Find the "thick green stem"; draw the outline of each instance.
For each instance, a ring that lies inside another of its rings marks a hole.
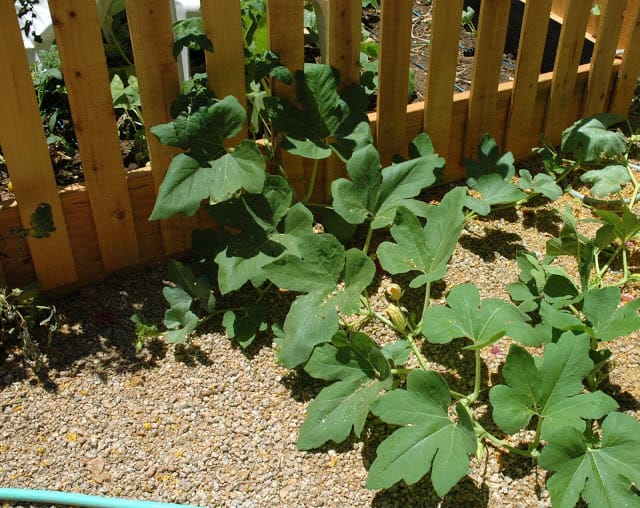
[[[366,238],[365,243],[362,250],[366,254],[368,254],[372,238],[373,233],[373,229],[370,224],[367,234]]]
[[[532,457],[533,455],[530,451],[517,448],[512,446],[495,436],[484,428],[474,417],[472,412],[468,405],[462,402],[462,406],[468,414],[473,423],[475,432],[479,439],[486,439],[492,443],[510,452],[521,456]]]
[[[313,193],[314,188],[319,164],[319,160],[315,158],[314,162],[308,188],[303,200],[303,203],[306,204],[310,199]]]
[[[482,376],[482,359],[480,354],[480,350],[475,350],[475,369],[474,392],[467,397],[468,404],[470,404],[476,401],[480,395]]]
[[[538,419],[536,427],[536,431],[533,442],[530,444],[529,449],[530,451],[535,450],[537,449],[540,443],[541,438],[542,426],[544,419],[542,416],[538,416]]]
[[[430,305],[430,299],[431,285],[431,281],[428,281],[426,285],[425,292],[424,302],[423,305],[423,310],[420,322],[422,326],[422,318]]]
[[[408,334],[406,337],[413,352],[420,366],[423,370],[427,371],[429,370],[427,361],[426,359],[415,342],[412,334]]]

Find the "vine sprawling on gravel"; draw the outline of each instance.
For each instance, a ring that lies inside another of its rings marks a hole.
[[[618,411],[617,401],[599,389],[610,368],[611,354],[603,345],[640,328],[640,299],[621,304],[621,285],[638,277],[628,270],[628,244],[640,232],[640,218],[632,211],[640,186],[626,156],[630,144],[620,132],[610,129],[619,119],[605,114],[582,120],[565,130],[559,152],[550,147],[539,149],[546,171],[535,175],[515,167],[512,153],[500,153],[497,143],[488,135],[481,139],[476,160],[466,160],[467,182],[448,191],[437,205],[418,200],[420,192],[440,183],[445,163],[423,133],[409,147],[410,158],[382,168],[365,114],[367,98],[360,86],[340,90],[338,73],[326,66],[311,63],[295,75],[299,107],[263,92],[257,113],[269,132],[285,132],[260,144],[248,139],[229,145],[246,120],[246,113],[233,96],[220,99],[188,87],[173,109],[175,121],[151,129],[161,142],[185,150],[174,158],[161,187],[151,219],[166,219],[180,213],[190,216],[202,208],[217,222],[218,229],[193,232],[194,263],[171,262],[164,295],[169,305],[164,321],[169,342],[185,342],[202,323],[220,316],[229,337],[245,347],[271,325],[282,366],[301,369],[327,383],[310,405],[297,444],[304,451],[363,434],[370,412],[395,430],[380,444],[366,483],[370,489],[387,488],[402,480],[411,485],[429,473],[435,491],[443,497],[468,471],[470,456],[482,457],[487,444],[536,462],[552,473],[547,483],[554,507],[573,507],[581,497],[593,507],[631,506],[639,503],[640,467],[640,422]],[[445,305],[431,305],[433,284],[444,277],[465,222],[498,209],[517,206],[539,196],[553,201],[563,194],[567,177],[583,168],[582,180],[591,184],[593,198],[585,198],[586,204],[608,203],[607,209],[595,209],[600,226],[593,238],[582,235],[570,210],[560,211],[564,224],[558,237],[548,241],[545,258],[525,251],[519,253],[520,281],[508,286],[511,303],[497,298],[481,299],[479,289],[471,284],[458,285],[448,292]],[[431,368],[421,346],[426,341],[437,345],[456,341],[475,355],[475,376],[472,393],[461,393]],[[377,270],[392,274],[411,274],[410,288],[423,288],[423,310],[411,315],[400,304],[402,288],[392,287],[393,304],[383,314],[370,307],[367,292]],[[332,156],[345,160],[348,176],[331,183],[331,205],[310,204],[319,160]],[[276,147],[313,161],[313,173],[303,199],[297,198],[276,155]],[[504,383],[490,387],[482,374],[481,351],[507,335],[514,340],[503,367]],[[272,323],[261,300],[273,286],[296,295],[283,323]],[[516,448],[481,424],[476,408],[488,401],[493,421],[505,437],[532,428],[532,439]],[[397,341],[382,346],[363,330],[370,320],[378,320],[396,333]],[[219,308],[220,297],[236,291],[256,292],[251,304],[242,308]],[[553,261],[563,255],[575,259],[578,281]],[[614,262],[622,264],[622,279],[612,285],[606,275]],[[374,231],[389,229],[388,240],[374,247]],[[137,319],[141,339],[157,331]],[[621,199],[621,186],[632,187],[630,200]],[[359,228],[363,233],[360,245],[352,234]]]

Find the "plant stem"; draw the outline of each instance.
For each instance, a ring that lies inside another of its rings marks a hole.
[[[523,450],[512,446],[495,436],[484,428],[474,417],[470,409],[466,404],[462,403],[462,405],[469,415],[473,423],[475,432],[479,439],[484,439],[483,438],[500,447],[505,449],[511,453],[522,456],[531,457],[533,454],[528,450]]]
[[[424,302],[423,305],[423,311],[420,322],[422,325],[422,318],[430,305],[430,298],[431,286],[432,282],[428,281],[426,285],[425,292]]]
[[[364,246],[363,247],[363,253],[368,254],[370,246],[371,241],[372,239],[373,229],[370,224],[367,234]]]
[[[415,342],[412,334],[408,334],[406,337],[413,352],[420,366],[423,370],[427,371],[429,370],[428,366],[427,361]]]
[[[470,404],[474,402],[478,399],[481,390],[482,360],[480,354],[480,350],[475,350],[475,371],[474,390],[472,394],[467,397],[467,402]]]
[[[314,162],[308,188],[306,193],[303,199],[303,203],[306,204],[310,199],[313,193],[314,188],[319,164],[319,159],[315,159]]]
[[[544,419],[540,416],[538,414],[538,418],[536,427],[536,431],[533,442],[529,445],[529,451],[537,449],[540,443],[541,438],[542,424]]]

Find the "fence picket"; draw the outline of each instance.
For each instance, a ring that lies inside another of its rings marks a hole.
[[[278,55],[283,65],[287,66],[293,75],[304,68],[304,45],[303,16],[304,4],[297,0],[267,0],[267,7],[270,50]],[[298,197],[303,198],[305,191],[305,185],[309,180],[312,168],[308,161],[304,162],[302,158],[279,149],[277,156],[280,162],[284,167]],[[276,95],[297,105],[295,85],[290,85],[274,80],[272,84],[272,92]]]
[[[44,290],[74,283],[78,277],[68,235],[66,220],[62,210],[37,102],[26,55],[20,34],[13,1],[3,0],[0,4],[0,33],[4,35],[0,48],[0,82],[4,88],[0,96],[0,139],[17,200],[22,224],[26,228],[30,227],[31,214],[40,202],[48,203],[51,207],[56,232],[45,240],[28,240],[31,256],[36,273]]]
[[[565,22],[562,27],[553,72],[553,80],[544,125],[544,134],[552,143],[559,142],[562,131],[576,119],[568,117],[567,113],[573,100],[577,73],[588,19],[590,14],[592,0],[569,0],[564,13],[564,20],[571,19],[571,23]]]
[[[513,151],[522,151],[530,148],[532,135],[531,126],[534,115],[538,90],[540,68],[543,56],[549,22],[549,17],[552,0],[539,0],[535,2],[526,2],[525,7],[514,80],[512,96],[505,138],[505,149]]]
[[[244,51],[240,3],[227,0],[201,0],[201,10],[205,33],[213,43],[214,52],[205,52],[206,64],[210,87],[214,90],[216,96],[221,98],[230,95],[234,95],[246,110],[246,89],[244,67]],[[236,137],[237,141],[247,136],[247,122]]]
[[[510,3],[503,0],[484,0],[481,4],[478,26],[478,32],[469,103],[468,119],[465,137],[465,144],[464,153],[468,156],[473,156],[481,136],[486,133],[491,133],[498,142],[502,142],[503,132],[497,126],[494,118],[496,109],[503,53],[510,8]]]
[[[96,5],[85,0],[50,0],[49,4],[62,63],[62,67],[81,157],[86,185],[90,196],[92,213],[103,263],[106,271],[111,272],[139,262],[140,257],[124,170],[120,152],[119,139],[114,114],[105,57]]]
[[[377,107],[378,127],[376,133],[376,141],[383,166],[390,164],[394,154],[401,154],[406,157],[407,147],[405,138],[406,122],[407,92],[409,79],[408,70],[410,58],[412,15],[413,0],[399,0],[395,2],[382,4],[382,13],[381,20]]]
[[[459,44],[460,21],[463,4],[463,0],[435,0],[432,4],[432,18],[431,45],[429,57],[425,95],[424,114],[424,130],[430,137],[437,152],[446,157],[449,153],[450,138],[453,110],[453,90],[455,82]]]
[[[359,64],[362,3],[358,0],[342,0],[338,2],[331,0],[315,0],[316,13],[320,18],[318,23],[320,30],[324,30],[324,36],[320,38],[324,41],[324,47],[321,47],[323,62],[338,70],[340,77],[340,87],[358,83],[360,79],[360,68]],[[331,182],[345,174],[345,165],[334,156],[320,162],[319,169],[319,174],[324,174],[324,181],[319,181],[314,196],[323,200],[331,200]]]
[[[589,75],[587,96],[584,104],[582,116],[586,117],[604,110],[609,99],[607,94],[612,79],[611,66],[614,59],[618,43],[626,0],[608,0],[601,17],[601,21],[592,59]]]
[[[161,144],[150,132],[150,126],[171,121],[169,110],[171,102],[178,96],[180,89],[177,66],[172,54],[173,36],[170,7],[166,0],[126,0],[127,16],[143,111],[147,142],[151,161],[152,173],[156,195],[172,159],[179,150]],[[196,226],[196,220],[184,217],[176,217],[169,220],[161,221],[160,226],[164,251],[168,255],[174,254],[187,250],[190,246],[190,231]]]
[[[625,15],[625,27],[621,36],[621,44],[624,49],[621,68],[618,73],[613,96],[610,108],[611,112],[623,116],[627,115],[640,72],[640,0],[632,0],[628,5]]]

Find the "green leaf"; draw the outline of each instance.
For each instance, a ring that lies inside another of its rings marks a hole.
[[[411,349],[407,340],[402,339],[395,342],[389,343],[384,346],[381,351],[386,358],[393,363],[396,367],[404,365],[407,361],[411,353]]]
[[[234,136],[239,132],[246,118],[246,112],[235,97],[228,96],[221,100],[216,100],[212,105],[195,108],[188,108],[180,113],[174,121],[166,124],[160,124],[152,127],[151,131],[164,145],[180,147],[185,150],[204,165],[206,161],[220,156],[225,153],[224,140]]]
[[[391,377],[384,381],[362,375],[357,377],[350,377],[324,388],[307,408],[307,417],[301,428],[297,444],[299,450],[307,450],[316,448],[331,440],[338,443],[343,441],[350,435],[352,428],[357,437],[362,432],[371,404],[378,399],[381,390],[391,388]]]
[[[473,284],[462,284],[453,288],[446,297],[448,307],[442,306],[431,306],[426,309],[422,318],[422,332],[430,343],[447,343],[456,338],[465,338],[473,342],[473,349],[486,347],[504,336],[513,325],[524,323],[528,320],[527,316],[515,306],[500,299],[487,299],[481,300],[478,289]]]
[[[168,279],[174,283],[190,295],[198,299],[201,305],[206,312],[211,313],[215,308],[216,299],[211,290],[210,282],[204,274],[196,276],[191,268],[176,260],[170,260],[168,270]]]
[[[372,145],[356,150],[347,164],[347,170],[352,180],[338,179],[332,183],[333,205],[337,213],[352,224],[359,224],[371,217],[373,229],[385,227],[392,223],[399,205],[419,211],[427,208],[416,205],[413,199],[425,188],[433,184],[436,180],[435,171],[444,166],[444,160],[429,151],[430,141],[427,136],[419,139],[413,149],[417,154],[417,158],[387,167],[381,172],[378,152]],[[418,153],[419,149],[425,150],[425,155]]]
[[[521,191],[517,186],[509,181],[505,181],[499,174],[480,175],[477,179],[471,178],[467,180],[469,186],[482,195],[482,199],[488,206],[510,203],[515,203],[526,197],[526,194]]]
[[[372,136],[366,115],[367,107],[367,99],[360,87],[350,86],[345,88],[340,95],[338,91],[339,79],[336,71],[327,65],[306,63],[303,71],[296,71],[295,76],[297,98],[302,110],[285,100],[280,101],[277,107],[273,108],[273,123],[276,130],[287,133],[281,144],[286,149],[306,157],[321,158],[328,156],[331,145],[347,160],[356,149],[372,143]],[[335,143],[329,144],[330,139],[336,139]]]
[[[260,303],[256,303],[243,312],[237,311],[228,311],[224,314],[222,323],[225,328],[228,338],[237,340],[241,347],[246,348],[253,342],[258,332],[267,330],[267,309]]]
[[[640,232],[640,218],[631,210],[625,206],[621,212],[608,211],[608,210],[595,209],[595,213],[601,218],[606,225],[611,226],[615,235],[620,241],[624,243]],[[606,239],[602,238],[603,233],[599,232],[601,236],[599,246],[603,248],[607,247],[612,243],[615,238],[612,238],[610,234],[606,235]]]
[[[636,299],[618,308],[621,297],[621,290],[616,287],[607,287],[599,289],[593,289],[586,293],[584,299],[583,312],[590,322],[592,335],[599,340],[604,341],[612,340],[621,336],[625,336],[640,329],[640,316],[638,312],[640,305],[640,299]]]
[[[543,361],[538,363],[524,348],[512,345],[503,369],[503,375],[507,385],[496,385],[490,391],[490,400],[493,407],[493,418],[496,424],[507,433],[513,434],[526,427],[532,416],[536,415],[543,420],[541,437],[546,440],[559,429],[570,427],[582,432],[586,429],[585,419],[598,419],[615,409],[618,405],[612,398],[602,392],[584,393],[582,381],[594,366],[589,356],[589,339],[585,335],[577,336],[565,332],[556,343],[546,344]]]
[[[307,360],[315,345],[329,341],[338,328],[338,310],[344,314],[349,314],[358,310],[360,294],[370,283],[375,273],[375,267],[371,259],[358,249],[351,249],[345,253],[341,244],[331,235],[309,235],[300,242],[299,248],[300,256],[286,256],[264,267],[265,272],[271,281],[279,287],[291,290],[310,293],[295,300],[285,321],[283,329],[284,334],[280,341],[280,351],[279,358],[282,364],[289,368],[293,368]]]
[[[557,200],[562,196],[563,192],[562,188],[556,184],[555,180],[549,175],[545,173],[537,173],[534,178],[529,171],[525,169],[518,170],[520,178],[518,182],[520,189],[542,195],[553,201]]]
[[[40,239],[49,237],[51,233],[56,231],[53,221],[52,211],[51,206],[47,203],[39,203],[30,217],[30,225],[29,234],[31,237]]]
[[[557,508],[573,508],[581,496],[591,507],[606,508],[632,507],[640,505],[640,495],[630,487],[640,485],[640,422],[630,415],[614,413],[607,416],[602,425],[602,440],[598,447],[587,442],[583,434],[574,428],[561,429],[553,435],[548,445],[542,450],[539,460],[540,465],[547,470],[555,472],[547,482],[553,506]]]
[[[403,425],[377,447],[377,457],[371,466],[367,480],[367,487],[372,489],[387,488],[402,480],[409,484],[413,484],[430,471],[432,483],[437,494],[443,497],[469,470],[469,455],[476,451],[476,439],[471,422],[465,411],[458,406],[459,423],[453,423],[448,417],[448,407],[451,401],[448,388],[444,380],[436,373],[414,369],[407,377],[407,390],[397,389],[387,393],[372,406],[371,411],[388,424]]]
[[[301,429],[298,444],[299,449],[308,449],[318,447],[330,440],[341,442],[350,434],[352,426],[356,435],[360,436],[371,403],[377,399],[381,391],[390,388],[392,380],[389,363],[382,354],[378,345],[364,333],[357,332],[349,334],[338,332],[333,339],[334,344],[324,344],[316,348],[304,369],[314,377],[329,380],[342,380],[322,390],[318,396],[309,406],[306,420]]]
[[[278,354],[278,361],[284,366],[291,369],[307,361],[315,346],[330,341],[339,328],[339,318],[335,307],[323,301],[323,296],[316,293],[312,293],[297,298],[291,306],[284,323],[281,336],[276,339]]]
[[[213,45],[210,39],[205,35],[202,18],[198,16],[180,20],[175,22],[173,26],[175,41],[172,49],[174,60],[178,57],[183,48],[188,48],[192,50],[200,50],[213,51]]]
[[[380,169],[380,160],[378,152],[374,146],[368,146],[354,152],[352,156],[347,163],[347,171],[351,180],[341,178],[334,181],[331,186],[333,198],[333,206],[336,212],[348,222],[352,224],[362,224],[368,216],[375,214],[380,194],[380,186],[382,182],[382,175]]]
[[[620,192],[623,184],[629,183],[631,180],[628,169],[624,166],[620,165],[610,165],[600,169],[590,170],[581,175],[580,181],[593,184],[590,191],[593,195],[605,197]]]
[[[163,290],[163,295],[171,307],[165,311],[164,320],[164,324],[169,330],[167,333],[167,339],[169,343],[184,343],[195,329],[199,321],[197,316],[190,310],[192,299],[190,295],[180,288],[166,287]]]
[[[430,281],[440,280],[446,272],[448,262],[456,246],[463,223],[462,207],[466,191],[465,187],[459,187],[447,192],[439,205],[430,205],[427,211],[427,225],[423,228],[416,217],[406,208],[398,208],[395,223],[391,230],[391,234],[396,243],[383,242],[376,252],[383,268],[393,274],[417,271],[423,274],[413,279],[409,286],[416,288]]]
[[[292,198],[292,191],[284,179],[278,176],[267,175],[264,192],[256,195],[245,195],[241,198],[221,203],[208,209],[218,224],[223,228],[223,238],[228,245],[216,255],[215,260],[218,266],[218,285],[222,294],[238,289],[250,280],[257,288],[267,279],[263,267],[282,256],[297,253],[298,237],[312,233],[313,218],[309,210],[299,203],[289,209]],[[285,213],[283,233],[278,229]],[[226,228],[243,233],[226,233]]]
[[[243,140],[239,146],[232,152],[210,162],[210,167],[204,169],[211,172],[208,192],[211,205],[228,199],[241,190],[251,193],[258,193],[262,191],[265,183],[265,161],[255,143],[249,140]]]
[[[561,148],[562,152],[572,154],[578,162],[589,162],[598,160],[602,157],[613,157],[625,153],[627,148],[626,139],[621,132],[606,130],[611,126],[620,122],[623,118],[613,114],[598,114],[591,117],[577,121],[563,132]]]
[[[509,181],[515,174],[514,157],[511,152],[500,154],[497,142],[489,134],[485,134],[481,139],[477,151],[478,160],[465,158],[463,164],[470,180],[473,182],[477,181],[481,176],[494,174],[499,175],[502,180]]]

